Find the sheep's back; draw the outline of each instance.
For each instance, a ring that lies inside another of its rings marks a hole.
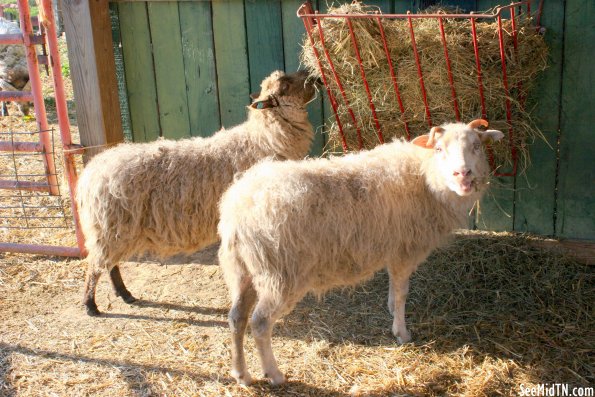
[[[178,142],[160,141],[148,144],[124,144],[95,156],[85,168],[80,178],[77,190],[77,201],[79,205],[84,232],[99,245],[104,244],[105,255],[114,257],[150,252],[163,257],[183,252],[191,252],[217,241],[216,228],[218,218],[217,203],[224,190],[231,182],[234,174],[233,163],[221,158],[224,154],[214,145],[210,145],[199,139]]]
[[[251,169],[227,191],[221,203],[220,233],[224,244],[232,243],[242,255],[252,274],[273,274],[296,285],[309,284],[315,289],[325,289],[358,282],[393,261],[413,259],[418,262],[424,258],[428,251],[443,239],[439,223],[447,223],[436,210],[436,202],[428,191],[420,171],[421,157],[408,146],[397,142],[368,152],[339,158],[277,163],[265,162]]]

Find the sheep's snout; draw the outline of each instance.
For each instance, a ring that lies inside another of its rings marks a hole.
[[[469,169],[464,168],[458,171],[453,171],[453,176],[457,177],[459,176],[466,177],[470,175],[471,175],[472,171]]]

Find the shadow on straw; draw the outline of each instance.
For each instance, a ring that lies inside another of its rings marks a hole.
[[[169,303],[165,302],[159,302],[141,299],[139,299],[131,304],[135,306],[155,308],[165,310],[170,310],[181,311],[191,313],[209,315],[220,315],[227,316],[229,309],[225,308],[208,307],[192,306],[186,306],[178,304]]]
[[[157,317],[144,315],[140,315],[119,313],[102,313],[101,316],[103,318],[122,319],[137,320],[141,320],[163,322],[167,322],[171,323],[176,322],[185,323],[189,325],[201,327],[227,327],[228,323],[225,321],[217,321],[209,320],[207,321],[190,319],[188,318],[179,318]]]
[[[32,357],[40,357],[48,359],[72,361],[76,363],[80,362],[108,367],[116,367],[122,369],[142,370],[151,373],[157,373],[184,376],[189,376],[194,379],[207,380],[217,379],[226,382],[233,382],[233,379],[229,377],[222,377],[218,374],[208,374],[200,372],[175,369],[163,366],[142,364],[127,360],[121,360],[98,358],[80,355],[63,353],[41,349],[35,349],[20,345],[13,345],[0,342],[0,351],[4,357],[8,358],[10,354],[16,353],[26,355]]]

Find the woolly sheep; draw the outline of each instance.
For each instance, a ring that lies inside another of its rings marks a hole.
[[[276,70],[261,83],[261,93],[252,95],[254,101],[248,108],[248,121],[228,130],[222,130],[208,138],[193,138],[179,141],[161,140],[150,143],[122,144],[98,154],[85,167],[78,182],[76,199],[80,213],[81,226],[86,238],[87,258],[88,265],[83,302],[89,315],[99,315],[95,300],[95,291],[102,269],[108,269],[115,293],[129,304],[136,300],[126,288],[120,274],[118,262],[146,252],[160,257],[193,252],[217,242],[218,203],[222,194],[232,182],[235,175],[247,169],[263,158],[269,157],[275,160],[300,159],[307,155],[313,136],[313,132],[305,106],[315,95],[315,84],[304,71],[288,75]]]
[[[0,91],[23,91],[29,89],[29,75],[25,47],[22,45],[11,44],[9,45],[0,45]],[[19,26],[15,23],[0,17],[0,35],[5,34],[21,34]],[[23,102],[18,104],[19,108],[24,115],[28,114],[31,106],[31,102]],[[1,111],[3,115],[8,115],[5,103],[2,103]]]
[[[264,162],[250,169],[230,187],[221,199],[219,231],[221,242],[219,260],[233,302],[228,319],[232,334],[232,376],[241,384],[251,384],[244,357],[243,338],[252,307],[251,327],[265,376],[275,384],[283,383],[285,379],[277,366],[271,346],[272,329],[276,320],[288,312],[309,292],[320,293],[335,287],[355,284],[367,279],[380,269],[387,268],[390,278],[388,306],[394,317],[392,331],[402,344],[411,340],[405,322],[405,303],[410,276],[434,249],[443,243],[452,230],[465,225],[468,213],[485,189],[490,170],[480,142],[502,139],[501,131],[478,129],[488,125],[483,119],[468,124],[454,123],[432,128],[429,134],[416,138],[413,143],[398,141],[380,146],[370,151],[332,158],[278,163]]]

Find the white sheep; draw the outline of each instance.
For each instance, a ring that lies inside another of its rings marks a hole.
[[[399,141],[379,146],[372,150],[334,158],[276,163],[265,161],[249,170],[231,186],[221,199],[219,232],[221,239],[219,260],[232,300],[229,321],[232,334],[232,376],[241,384],[251,384],[244,357],[243,338],[252,307],[251,327],[265,376],[276,385],[285,380],[277,365],[270,345],[274,322],[289,311],[309,292],[320,293],[335,287],[356,284],[371,277],[377,271],[387,267],[390,278],[388,306],[394,317],[392,332],[403,344],[411,339],[405,323],[405,303],[410,276],[435,248],[444,243],[451,231],[465,225],[469,211],[485,190],[490,169],[481,146],[482,142],[502,139],[501,131],[478,129],[488,125],[483,119],[468,124],[456,123],[432,128],[430,133],[417,138],[411,143]]]
[[[24,45],[11,44],[9,45],[0,45],[0,91],[24,91],[30,88],[26,53]],[[17,24],[13,22],[0,17],[0,35],[5,34],[20,34],[21,30]],[[22,102],[17,105],[24,115],[28,114],[31,106],[31,102]],[[5,103],[2,103],[1,113],[3,116],[8,114]]]
[[[80,214],[81,225],[86,239],[88,265],[83,302],[89,315],[99,315],[95,300],[95,289],[102,270],[108,269],[115,293],[128,303],[136,301],[123,283],[117,262],[145,253],[161,257],[193,252],[217,242],[218,203],[222,194],[233,181],[233,177],[267,156],[275,160],[298,159],[306,156],[313,137],[313,129],[308,119],[306,105],[315,95],[315,85],[305,72],[286,74],[277,70],[262,82],[260,94],[253,94],[254,101],[248,108],[248,118],[246,122],[228,130],[222,130],[208,138],[194,138],[177,141],[161,140],[150,143],[122,144],[98,154],[85,167],[78,182],[76,198]]]

